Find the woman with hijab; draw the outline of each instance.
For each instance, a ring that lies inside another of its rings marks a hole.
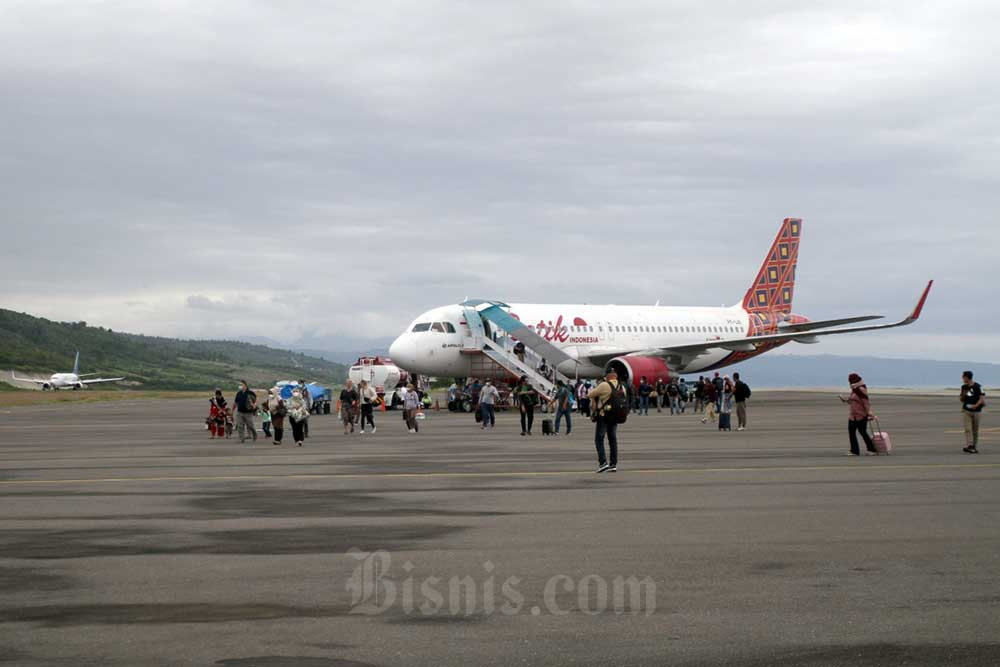
[[[377,392],[369,384],[366,380],[361,380],[358,387],[358,391],[360,406],[360,433],[364,435],[366,421],[371,427],[371,433],[375,433],[376,429],[373,417],[373,409],[378,396]]]
[[[227,405],[222,393],[221,389],[216,389],[214,395],[210,400],[210,412],[208,420],[210,435],[210,439],[224,438],[226,434],[226,409]]]
[[[288,413],[287,407],[277,388],[271,388],[265,407],[271,415],[271,423],[273,430],[273,444],[280,447],[283,437],[283,432],[284,420]]]
[[[848,378],[852,394],[846,397],[842,395],[838,397],[841,401],[847,403],[849,407],[849,424],[848,429],[849,433],[850,449],[848,456],[860,456],[860,450],[857,435],[860,434],[866,445],[866,455],[877,455],[877,451],[868,432],[868,421],[875,416],[872,414],[869,396],[866,385],[858,373],[851,373]]]
[[[309,416],[309,411],[305,400],[300,389],[295,389],[288,405],[288,415],[293,434],[293,438],[297,445],[301,447],[305,438],[304,429]]]
[[[734,384],[728,375],[724,377],[721,398],[719,405],[718,426],[719,430],[731,431],[731,424],[732,402],[734,391]]]
[[[403,404],[403,416],[410,433],[419,433],[419,427],[417,415],[420,411],[421,404],[419,396],[412,383],[407,385],[407,390]]]

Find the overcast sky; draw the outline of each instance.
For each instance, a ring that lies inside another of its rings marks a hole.
[[[794,351],[1000,361],[1000,317],[995,276],[1000,250],[1000,6],[995,2],[543,2],[539,3],[401,2],[59,2],[0,2],[0,259],[3,263],[0,307],[142,333],[196,337],[392,336],[421,311],[472,296],[513,301],[728,305],[742,298],[784,216],[804,218],[794,310],[815,318],[874,313],[900,316],[910,309],[928,278],[938,279],[922,321],[903,332],[847,336]]]

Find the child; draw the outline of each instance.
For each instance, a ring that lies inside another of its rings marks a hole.
[[[271,416],[267,402],[265,402],[263,406],[259,409],[259,415],[261,419],[262,428],[265,438],[271,438]]]
[[[232,408],[227,407],[225,411],[225,435],[226,439],[230,439],[232,437],[234,429],[234,422]]]

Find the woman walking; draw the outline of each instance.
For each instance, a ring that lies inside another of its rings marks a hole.
[[[860,450],[857,437],[859,432],[866,445],[866,455],[877,455],[877,451],[868,432],[868,421],[874,417],[871,411],[869,395],[861,376],[856,373],[851,373],[848,378],[852,394],[846,397],[842,395],[838,397],[841,401],[847,403],[849,407],[849,423],[848,427],[850,446],[849,456],[860,456]]]
[[[417,415],[421,407],[421,401],[419,395],[412,384],[408,384],[403,403],[403,416],[410,433],[418,433],[419,429]]]
[[[734,385],[729,376],[725,376],[723,383],[723,388],[720,402],[719,403],[718,426],[719,430],[731,431],[731,424],[732,402],[734,391]]]
[[[278,389],[275,388],[270,390],[268,399],[265,404],[265,408],[270,414],[273,431],[273,444],[280,447],[283,437],[283,432],[284,420],[288,412],[286,404],[281,398]]]
[[[288,415],[292,430],[294,440],[299,447],[303,446],[305,425],[309,416],[309,412],[304,399],[300,390],[294,390],[289,404]]]
[[[373,417],[373,409],[378,396],[374,388],[371,387],[365,379],[359,383],[358,392],[360,403],[360,434],[364,434],[366,422],[371,426],[371,433],[375,433],[376,429]]]

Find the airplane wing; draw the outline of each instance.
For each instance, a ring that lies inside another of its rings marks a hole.
[[[123,376],[118,378],[101,378],[85,380],[81,380],[80,383],[86,385],[97,383],[109,382],[113,382],[120,381],[125,379]]]
[[[845,325],[855,323],[880,319],[884,319],[885,316],[873,315],[863,316],[798,323],[789,323],[783,322],[778,325],[778,331],[805,331]]]
[[[820,336],[888,329],[910,325],[919,318],[934,281],[928,283],[914,309],[907,317],[892,323],[851,327],[830,328],[847,323],[881,319],[881,316],[868,316],[813,322],[779,328],[779,333],[737,338],[721,338],[694,343],[675,345],[665,348],[638,351],[631,353],[643,356],[654,356],[666,359],[673,365],[682,366],[697,358],[713,350],[743,351],[748,352],[756,351],[758,344],[794,341],[804,343],[817,343]],[[598,355],[590,359],[596,363],[606,363],[610,358],[605,359],[605,355]],[[816,328],[809,327],[816,324]]]
[[[12,380],[23,382],[32,382],[38,384],[49,384],[51,380],[44,380],[29,378],[21,378],[17,376],[13,373],[11,373]]]

